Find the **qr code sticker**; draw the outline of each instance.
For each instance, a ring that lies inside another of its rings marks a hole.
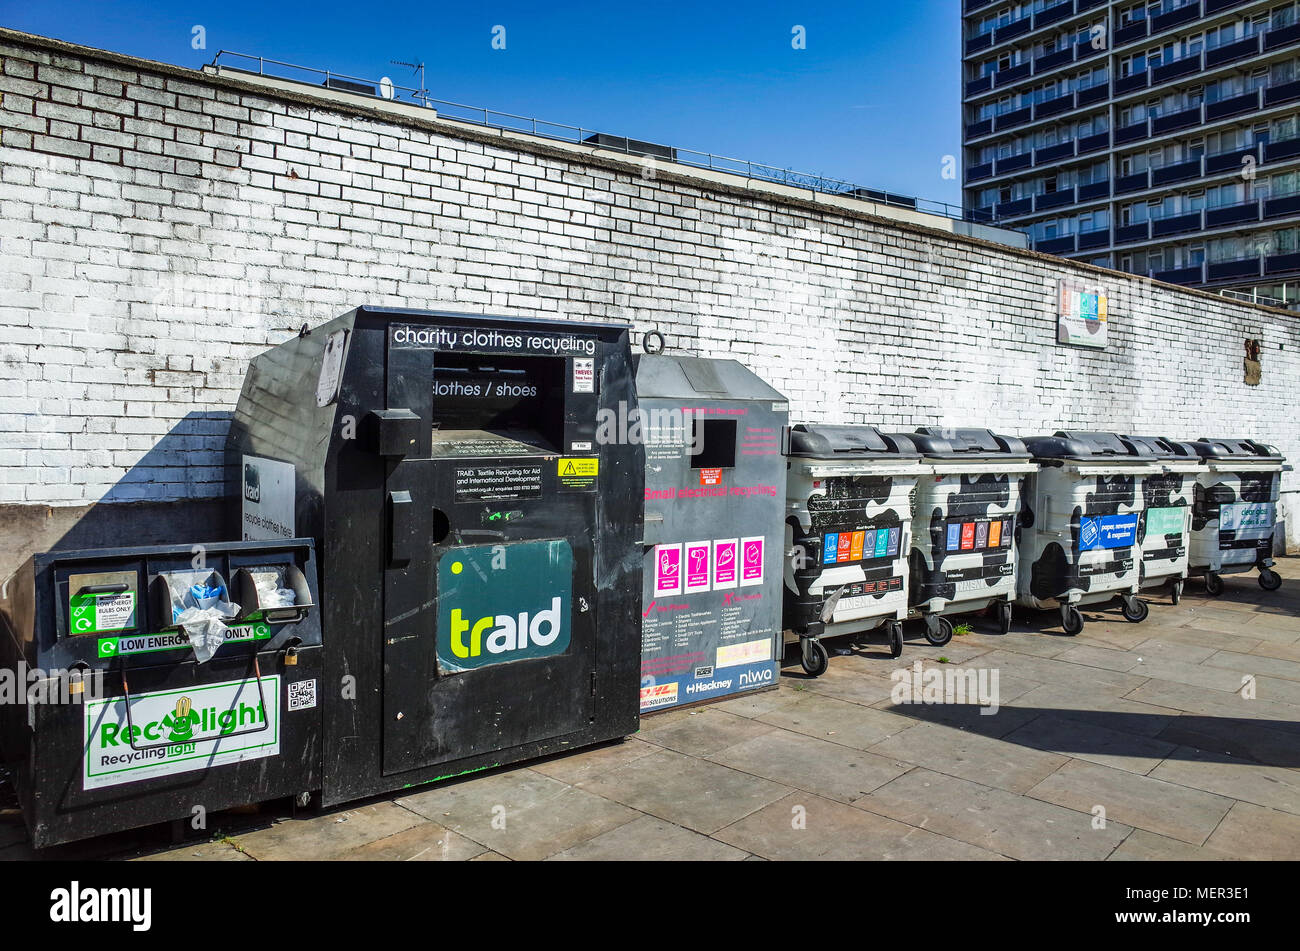
[[[290,682],[288,686],[288,710],[292,711],[316,707],[316,679]]]

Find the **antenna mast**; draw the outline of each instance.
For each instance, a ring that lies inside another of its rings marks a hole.
[[[394,60],[390,60],[390,65],[395,65],[410,68],[418,77],[419,87],[419,91],[414,97],[427,104],[427,90],[425,87],[425,63],[422,61],[418,63]]]

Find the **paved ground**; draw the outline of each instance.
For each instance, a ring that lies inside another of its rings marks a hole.
[[[1127,624],[1116,611],[1084,611],[1090,622],[1078,637],[1064,636],[1052,615],[1020,616],[1013,633],[999,637],[984,621],[939,649],[914,636],[897,662],[878,647],[834,658],[825,676],[809,681],[797,666],[787,668],[778,689],[693,710],[679,710],[646,719],[639,735],[617,744],[404,795],[296,817],[273,810],[212,818],[224,834],[172,845],[167,829],[153,828],[50,852],[57,857],[118,857],[150,860],[395,859],[1040,859],[1283,859],[1300,857],[1300,558],[1282,562],[1283,589],[1264,593],[1251,575],[1232,576],[1221,599],[1209,599],[1194,581],[1179,607],[1154,594],[1149,620]],[[997,671],[1001,707],[991,716],[971,704],[893,704],[890,673],[919,660],[923,669]],[[0,808],[0,860],[33,857],[13,810]]]

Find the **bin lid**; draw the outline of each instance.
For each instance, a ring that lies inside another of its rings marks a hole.
[[[744,400],[785,403],[787,398],[742,364],[732,359],[716,359],[677,355],[635,355],[637,398]]]
[[[1227,438],[1215,439],[1203,437],[1189,444],[1201,458],[1218,462],[1282,462],[1284,457],[1276,447],[1248,439],[1235,439]]]
[[[1145,447],[1154,458],[1168,460],[1173,459],[1199,461],[1199,456],[1192,443],[1172,440],[1165,437],[1149,436],[1123,435],[1119,438],[1128,445]]]
[[[1015,461],[1028,460],[1030,455],[1023,441],[1016,437],[998,435],[987,429],[969,428],[919,427],[915,433],[907,434],[913,444],[924,456],[932,458],[962,460],[967,459],[990,459],[1004,461]]]
[[[1149,445],[1137,442],[1127,444],[1120,435],[1110,432],[1058,431],[1050,436],[1028,436],[1023,440],[1034,458],[1068,460],[1093,463],[1106,461],[1124,464],[1154,462],[1160,458]]]
[[[866,425],[837,425],[797,424],[790,427],[786,455],[831,460],[842,459],[919,460],[920,454],[909,437],[882,433],[877,427]]]

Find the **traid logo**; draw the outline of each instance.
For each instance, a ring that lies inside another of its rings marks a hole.
[[[573,554],[565,539],[455,548],[443,554],[438,563],[438,627],[436,643],[439,669],[445,673],[455,673],[507,662],[547,657],[565,653],[570,643],[573,595]]]

